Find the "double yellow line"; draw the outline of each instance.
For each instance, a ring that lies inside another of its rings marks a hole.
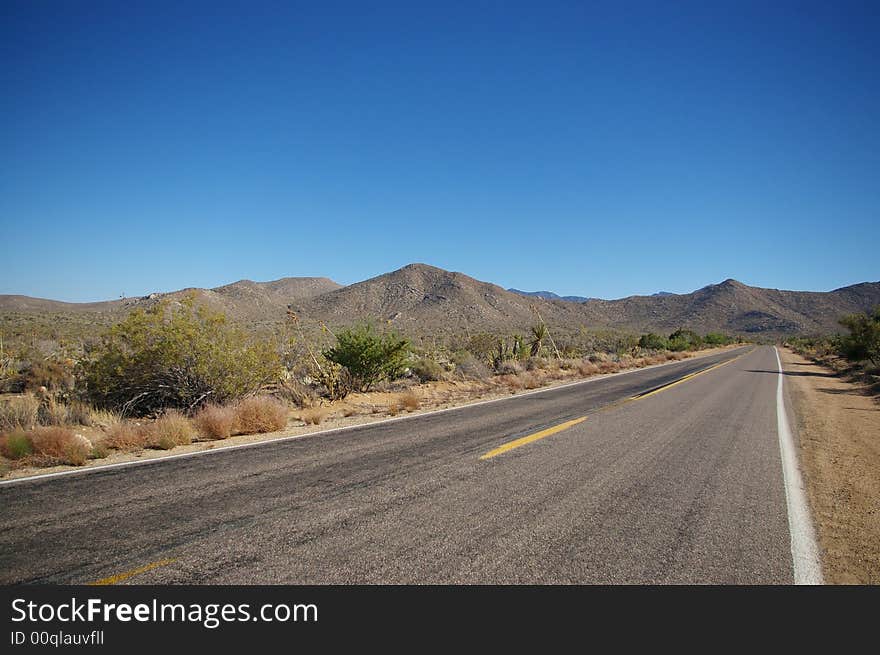
[[[557,425],[506,443],[480,456],[479,460],[488,460],[520,447],[548,437],[568,429],[585,421],[588,417],[584,416]],[[743,353],[733,358],[684,376],[674,381],[649,391],[629,397],[602,407],[598,411],[604,410],[619,406],[632,401],[639,400],[652,396],[730,363],[748,353]]]

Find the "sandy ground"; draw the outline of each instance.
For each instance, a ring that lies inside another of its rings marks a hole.
[[[836,584],[880,584],[880,403],[866,395],[859,385],[844,381],[829,370],[785,349],[780,349],[798,425],[805,482],[816,523],[822,556],[823,572],[826,582]]]
[[[598,379],[619,373],[581,377],[576,370],[544,370],[527,373],[520,376],[496,376],[486,381],[435,382],[414,386],[406,391],[359,393],[352,394],[343,401],[325,405],[318,410],[323,416],[319,425],[305,425],[299,417],[310,410],[293,410],[291,423],[287,428],[278,432],[237,436],[215,441],[198,441],[186,446],[179,446],[169,450],[145,450],[137,452],[113,452],[105,458],[90,460],[83,466],[76,467],[65,465],[46,467],[21,466],[15,468],[5,459],[6,469],[0,468],[0,479],[5,480],[75,470],[80,470],[125,462],[150,460],[207,450],[297,436],[374,422],[391,418],[417,414],[526,393],[537,388],[549,388],[586,379]],[[408,393],[415,394],[419,401],[418,409],[407,409],[401,406],[401,399]],[[101,437],[100,429],[80,427],[73,430],[95,441]],[[729,346],[685,354],[697,358],[715,354],[738,346]]]

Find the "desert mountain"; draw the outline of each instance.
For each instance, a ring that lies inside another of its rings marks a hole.
[[[636,296],[615,300],[590,300],[581,303],[513,292],[469,276],[421,264],[412,264],[401,269],[344,287],[326,278],[286,278],[270,282],[241,281],[212,289],[192,289],[131,299],[75,304],[18,296],[0,296],[0,319],[10,335],[31,334],[28,321],[36,321],[56,334],[85,334],[116,319],[134,307],[147,306],[165,297],[176,298],[194,291],[201,299],[249,327],[274,326],[284,320],[288,307],[296,312],[304,324],[340,326],[364,319],[387,323],[409,334],[466,333],[489,331],[502,333],[523,332],[536,322],[538,313],[555,331],[613,328],[635,332],[653,331],[665,334],[681,327],[701,332],[720,331],[730,334],[772,338],[795,333],[815,334],[839,331],[838,318],[847,313],[867,311],[880,304],[880,282],[863,283],[827,292],[786,291],[751,287],[732,279],[685,294]]]
[[[45,326],[47,322],[55,324],[59,333],[67,336],[88,334],[83,325],[90,321],[98,327],[114,322],[135,308],[146,308],[165,298],[174,301],[192,293],[208,305],[223,312],[233,319],[244,323],[262,325],[283,321],[289,303],[337,289],[341,285],[327,278],[309,277],[289,277],[269,282],[257,282],[243,280],[211,289],[189,288],[167,293],[152,293],[147,296],[89,303],[70,303],[18,295],[0,295],[0,315],[15,334],[32,319]]]
[[[476,280],[462,273],[452,272],[422,264],[411,264],[401,269],[292,304],[292,308],[305,319],[319,320],[338,325],[362,319],[371,319],[390,323],[407,332],[491,330],[525,329],[537,321],[534,309],[548,312],[555,319],[575,324],[582,313],[582,306],[574,303],[536,299],[510,292],[496,285]]]
[[[534,324],[537,310],[545,321],[562,329],[613,328],[639,332],[649,331],[670,332],[683,326],[700,332],[721,331],[733,334],[779,336],[787,334],[832,332],[840,329],[837,320],[843,314],[869,310],[880,303],[880,283],[865,283],[827,292],[784,291],[751,287],[732,279],[690,293],[630,297],[617,300],[591,300],[581,303],[523,295],[467,276],[420,264],[413,264],[402,269],[295,303],[295,308],[304,316],[337,325],[368,318],[389,322],[405,331],[458,330],[523,330]]]

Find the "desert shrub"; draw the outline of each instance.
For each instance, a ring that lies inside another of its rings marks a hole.
[[[522,383],[524,388],[529,390],[534,389],[540,388],[542,386],[540,378],[536,375],[532,373],[524,373],[522,376]]]
[[[63,426],[69,423],[68,407],[64,404],[55,400],[53,396],[48,396],[41,401],[38,411],[38,423],[45,426]]]
[[[846,359],[856,362],[869,361],[875,366],[880,365],[880,305],[870,314],[851,314],[840,319],[840,324],[848,329],[849,334],[841,337],[839,342],[840,352]]]
[[[380,380],[392,380],[400,378],[406,368],[410,349],[409,341],[393,332],[381,334],[376,331],[372,324],[366,323],[339,331],[336,335],[336,345],[324,351],[323,355],[329,360],[343,367],[351,374],[354,386],[362,391],[367,391]]]
[[[648,350],[665,350],[668,346],[668,342],[666,338],[660,335],[653,333],[642,334],[637,345],[641,348]]]
[[[702,344],[702,338],[696,333],[691,330],[679,329],[669,335],[668,340],[668,348],[673,351],[677,352],[698,349]]]
[[[88,422],[83,422],[83,425],[88,425],[98,427],[104,430],[108,429],[122,421],[121,415],[109,410],[91,408],[86,405],[88,412]]]
[[[189,420],[177,410],[168,410],[150,426],[153,447],[165,450],[181,445],[186,445],[191,443],[196,432]]]
[[[307,425],[313,424],[314,425],[319,425],[328,414],[328,410],[325,407],[317,406],[315,407],[305,409],[299,412],[299,419]]]
[[[0,435],[0,452],[5,457],[12,459],[20,459],[29,455],[33,452],[33,447],[29,435],[21,429],[17,429],[12,432],[4,435]]]
[[[708,346],[721,346],[731,344],[734,340],[726,334],[715,332],[709,332],[703,338],[703,343]]]
[[[123,451],[135,451],[144,449],[152,444],[152,437],[151,430],[145,425],[141,425],[131,421],[121,421],[110,426],[103,441],[104,445],[108,448]]]
[[[591,362],[587,361],[583,361],[577,366],[578,374],[585,377],[593,375],[597,373],[599,369],[596,365]]]
[[[65,463],[79,466],[85,463],[91,454],[92,447],[89,440],[65,428],[54,427],[38,427],[31,432],[30,438],[34,454],[50,461],[46,463]]]
[[[282,382],[275,393],[280,399],[289,403],[292,405],[303,408],[312,406],[317,402],[318,398],[315,392],[310,387],[296,379],[291,378]]]
[[[102,459],[108,457],[110,453],[109,449],[103,441],[99,441],[93,445],[92,450],[90,454],[90,459]]]
[[[200,434],[205,437],[213,440],[229,438],[235,432],[236,426],[236,412],[234,407],[230,406],[224,406],[213,404],[208,404],[201,408],[194,418],[195,424]]]
[[[539,370],[544,369],[548,367],[548,360],[544,358],[535,356],[537,357],[530,357],[526,360],[525,365],[525,369],[528,371]]]
[[[27,393],[0,401],[0,430],[29,429],[36,425],[39,417],[40,401],[32,394]]]
[[[283,429],[287,424],[289,412],[287,405],[269,396],[256,396],[243,399],[235,406],[236,422],[237,430],[243,434],[251,434],[271,432]]]
[[[598,364],[598,372],[602,374],[615,373],[619,371],[620,367],[618,363],[610,361],[604,361]]]
[[[498,384],[509,389],[512,392],[519,390],[523,388],[523,381],[518,375],[502,374],[497,377]]]
[[[413,411],[419,409],[421,405],[421,402],[418,396],[414,391],[410,390],[399,395],[399,403],[402,409],[409,411]]]
[[[36,391],[42,387],[53,393],[68,393],[73,389],[75,380],[73,359],[44,359],[35,357],[25,368],[20,375],[25,389],[31,391]]]
[[[75,400],[73,400],[67,403],[67,418],[70,424],[77,425],[88,426],[92,426],[92,418],[91,409],[88,404]]]
[[[496,372],[500,375],[517,375],[523,372],[524,368],[520,362],[512,360],[507,360],[499,363],[496,367]]]
[[[493,362],[498,346],[498,337],[489,333],[479,333],[470,336],[465,346],[464,351],[470,355],[470,359],[475,359],[483,363],[489,363]],[[458,359],[463,357],[463,352],[457,352],[454,357]]]
[[[332,401],[345,399],[354,389],[356,382],[348,369],[326,358],[323,354],[318,354],[312,362],[310,370],[312,376],[324,390],[324,395]]]
[[[115,409],[125,414],[144,415],[170,408],[190,410],[207,401],[226,402],[254,392],[280,375],[280,358],[269,342],[251,340],[243,331],[228,325],[225,316],[195,303],[195,296],[189,296],[175,306],[164,300],[148,310],[135,310],[122,322],[112,327],[81,365],[81,377],[86,395],[99,407]]]
[[[475,357],[471,352],[465,350],[456,352],[453,356],[452,362],[455,367],[455,372],[462,378],[476,380],[487,380],[491,375],[489,368],[480,360]]]
[[[424,356],[419,358],[410,365],[410,369],[415,376],[419,378],[420,381],[425,382],[442,380],[444,376],[444,369],[440,364],[430,357]]]

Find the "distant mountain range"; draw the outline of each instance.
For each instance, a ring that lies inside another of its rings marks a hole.
[[[518,295],[542,298],[548,300],[558,300],[570,302],[585,302],[594,298],[578,296],[559,296],[558,294],[548,291],[542,291],[528,292],[512,288],[507,290]]]
[[[828,292],[789,291],[751,287],[731,279],[684,294],[665,293],[612,300],[560,297],[550,292],[514,292],[466,275],[419,263],[344,287],[327,278],[286,278],[270,282],[241,281],[212,289],[191,289],[124,300],[77,304],[19,296],[0,296],[0,317],[8,324],[17,324],[29,317],[39,317],[59,329],[72,320],[104,326],[136,307],[147,307],[163,298],[177,299],[189,291],[247,326],[270,326],[282,323],[289,308],[305,322],[342,326],[363,318],[386,322],[407,333],[428,334],[434,332],[469,334],[476,331],[521,332],[536,322],[538,316],[559,331],[606,328],[667,333],[680,328],[773,338],[798,333],[816,334],[839,331],[838,318],[847,313],[867,311],[880,303],[880,282],[866,282]]]
[[[520,290],[513,288],[509,288],[508,291],[521,295],[526,296],[542,298],[548,300],[557,300],[582,303],[591,300],[601,300],[598,298],[588,297],[572,295],[562,296],[550,291],[539,291],[529,292]],[[665,291],[661,291],[651,295],[656,297],[661,296],[676,295]]]

